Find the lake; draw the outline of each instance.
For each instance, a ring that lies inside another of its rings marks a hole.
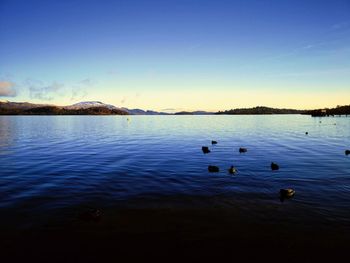
[[[71,230],[81,233],[92,232],[96,235],[148,233],[180,233],[195,231],[185,237],[190,240],[203,234],[202,239],[220,234],[219,226],[226,229],[234,221],[236,235],[239,227],[250,229],[264,227],[268,230],[259,237],[278,235],[277,244],[287,235],[292,235],[294,239],[288,246],[311,242],[315,233],[325,233],[326,237],[319,245],[334,248],[349,241],[350,227],[350,156],[345,156],[345,150],[350,148],[350,117],[316,118],[300,115],[242,116],[208,115],[204,116],[0,116],[0,231],[10,239],[28,233],[43,234]],[[102,211],[101,222],[86,222],[79,219],[79,215],[92,208]],[[293,198],[281,201],[279,195],[280,188],[293,188],[296,192]],[[208,165],[217,165],[220,169],[219,173],[208,173]],[[271,171],[270,162],[276,162],[281,168],[277,171]],[[232,164],[239,171],[234,175],[228,174],[228,169]],[[203,154],[201,146],[209,146],[210,154]],[[247,153],[239,153],[240,146],[248,149]],[[211,140],[215,140],[219,143],[211,146]],[[296,234],[309,232],[311,236]]]

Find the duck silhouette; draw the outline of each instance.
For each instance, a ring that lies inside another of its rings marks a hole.
[[[241,147],[240,149],[239,147],[239,152],[242,153],[243,153],[247,152],[247,148],[245,148]]]
[[[208,147],[204,146],[203,145],[202,150],[204,154],[210,153],[210,151]]]
[[[292,198],[295,194],[295,190],[290,188],[286,188],[288,189],[280,189],[280,199],[282,203],[285,199],[289,199]]]
[[[273,162],[271,164],[271,169],[274,170],[279,170],[279,165]]]
[[[228,171],[230,174],[234,174],[238,171],[237,170],[234,166],[231,166],[228,170]]]

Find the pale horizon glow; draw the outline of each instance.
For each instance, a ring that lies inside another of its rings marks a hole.
[[[101,4],[93,1],[33,1],[5,0],[0,2],[0,33],[2,37],[0,44],[0,100],[49,104],[64,106],[83,101],[99,101],[121,107],[171,112],[203,110],[214,111],[263,106],[278,108],[307,109],[328,108],[350,104],[350,2],[345,0],[325,1],[260,1],[186,1],[182,0],[174,1],[105,1]]]

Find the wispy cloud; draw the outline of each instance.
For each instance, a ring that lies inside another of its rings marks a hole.
[[[85,79],[80,81],[79,84],[82,84],[88,86],[94,86],[96,81],[93,80],[89,78],[87,78]]]
[[[15,84],[13,82],[7,81],[0,81],[0,96],[7,97],[14,97],[18,94],[17,93],[15,89]]]
[[[57,95],[63,96],[61,92],[64,86],[64,85],[57,82],[53,82],[53,83],[48,85],[44,85],[43,86],[42,81],[32,80],[26,80],[27,84],[29,84],[29,88],[30,96],[32,99],[36,99],[49,101],[53,100]]]
[[[74,87],[72,87],[71,92],[71,96],[70,100],[73,101],[84,99],[87,95],[88,93],[84,87],[76,86]]]
[[[89,78],[86,78],[86,79],[79,81],[76,85],[72,87],[71,92],[72,92],[70,100],[73,101],[84,99],[88,94],[87,88],[88,89],[89,87],[93,87],[95,84],[97,82]]]

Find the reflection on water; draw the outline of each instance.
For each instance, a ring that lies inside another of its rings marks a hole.
[[[220,208],[238,210],[256,220],[279,220],[279,214],[292,213],[295,220],[318,220],[325,224],[332,222],[349,226],[350,220],[350,157],[344,154],[345,149],[350,149],[350,118],[323,118],[321,124],[317,118],[296,115],[274,116],[60,116],[0,116],[0,209],[7,214],[0,219],[3,226],[14,224],[23,224],[23,217],[30,215],[39,223],[59,213],[64,221],[66,213],[73,213],[77,207],[98,207],[105,210],[131,207],[146,208],[174,207],[181,208]],[[278,196],[280,188],[292,188],[296,190],[294,198],[281,203]],[[220,166],[220,173],[208,173],[208,165]],[[232,177],[227,170],[233,164],[239,172]],[[271,172],[270,162],[278,163],[281,170]],[[209,146],[211,153],[203,155],[201,146]],[[249,152],[241,154],[238,147],[246,147]],[[218,140],[218,145],[211,145],[211,140]]]

